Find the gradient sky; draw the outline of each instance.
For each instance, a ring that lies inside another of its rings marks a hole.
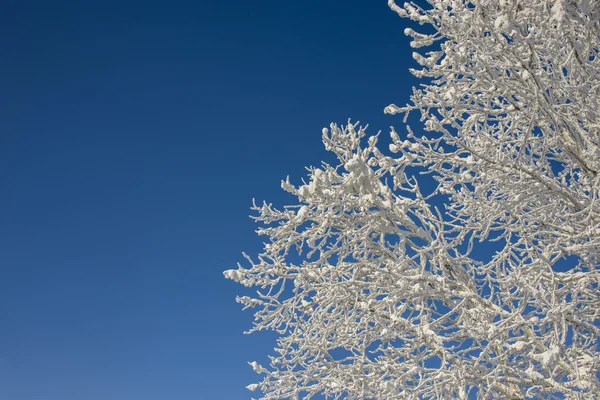
[[[283,204],[291,200],[278,186],[287,174],[297,183],[307,167],[328,158],[321,144],[321,128],[333,121],[343,123],[349,118],[370,124],[372,132],[402,123],[400,117],[385,116],[382,109],[391,102],[406,103],[414,82],[406,68],[414,65],[404,32],[405,25],[382,0],[220,1],[23,1],[4,2],[0,16],[0,188],[0,400],[127,400],[248,399],[252,395],[243,387],[258,380],[246,361],[263,360],[274,344],[274,334],[241,335],[251,324],[252,312],[243,312],[233,298],[249,291],[223,278],[222,271],[242,260],[241,251],[258,254],[262,240],[254,235],[255,224],[248,218],[252,198]]]

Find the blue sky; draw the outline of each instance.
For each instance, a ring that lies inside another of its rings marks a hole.
[[[222,271],[242,260],[241,252],[259,253],[262,239],[255,236],[253,223],[248,217],[252,198],[282,204],[290,200],[278,185],[287,174],[297,183],[308,166],[328,157],[321,145],[321,128],[333,121],[343,123],[349,118],[370,124],[372,132],[402,123],[400,117],[385,116],[382,109],[391,102],[406,103],[414,81],[406,71],[413,63],[403,30],[405,25],[382,0],[222,1],[57,1],[20,1],[4,3],[0,19],[0,43],[4,57],[0,69],[0,398],[17,400],[244,399],[251,396],[244,386],[258,380],[246,361],[263,360],[274,344],[274,334],[241,335],[251,325],[252,315],[234,302],[235,295],[249,293],[242,287],[223,278]]]

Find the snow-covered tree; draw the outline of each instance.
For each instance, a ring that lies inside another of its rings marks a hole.
[[[392,127],[389,151],[377,148],[378,136],[367,136],[365,128],[352,123],[323,130],[323,142],[340,163],[311,168],[306,182],[296,187],[287,179],[281,187],[298,198],[298,203],[278,210],[269,204],[255,206],[258,233],[269,238],[263,252],[246,267],[225,271],[225,276],[248,286],[259,286],[258,298],[240,297],[239,302],[256,309],[254,331],[270,329],[281,334],[269,366],[250,363],[264,380],[248,388],[261,390],[263,399],[306,399],[318,394],[337,399],[418,399],[433,398],[528,399],[600,399],[600,3],[596,0],[440,0],[399,5],[392,0],[388,4],[399,16],[427,26],[423,34],[407,28],[412,47],[426,50],[412,55],[423,68],[410,71],[423,81],[406,106],[389,105],[385,110],[389,114],[421,113],[422,130],[401,135]],[[496,251],[487,258],[474,255],[493,241]]]

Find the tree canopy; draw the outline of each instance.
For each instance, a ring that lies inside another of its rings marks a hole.
[[[311,168],[307,181],[295,186],[287,179],[281,187],[296,197],[298,203],[278,209],[267,203],[254,206],[260,234],[269,239],[258,258],[247,257],[248,267],[225,271],[225,276],[246,285],[260,287],[257,298],[239,297],[237,301],[256,310],[253,331],[271,329],[281,334],[269,366],[250,363],[264,379],[248,388],[261,391],[263,399],[309,398],[318,394],[337,399],[505,398],[600,399],[600,58],[600,3],[590,0],[441,0],[399,5],[389,0],[389,7],[401,17],[428,26],[423,34],[407,27],[415,60],[423,67],[409,71],[423,81],[405,106],[389,105],[384,111],[389,114],[419,113],[422,126],[414,131],[391,128],[389,149],[378,148],[379,135],[368,136],[365,128],[355,123],[323,129],[323,143],[339,162]],[[498,251],[483,260],[473,255],[474,249],[493,241]],[[434,188],[424,191],[420,172],[427,172],[435,182]]]

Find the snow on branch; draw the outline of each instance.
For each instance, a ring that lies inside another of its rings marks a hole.
[[[424,128],[403,137],[391,127],[391,154],[378,148],[378,135],[371,136],[357,122],[323,129],[323,145],[337,157],[337,163],[310,169],[307,181],[295,186],[288,177],[281,187],[298,199],[296,204],[278,209],[267,203],[253,205],[259,233],[268,239],[263,252],[255,259],[246,256],[249,267],[226,271],[225,277],[260,289],[256,299],[241,296],[237,301],[256,309],[253,331],[269,329],[281,334],[269,366],[252,365],[264,380],[247,388],[260,391],[264,400],[310,398],[318,393],[336,399],[510,398],[581,399],[600,398],[600,59],[600,3],[587,0],[441,0],[400,5],[391,0],[387,4],[401,17],[433,27],[433,34],[406,30],[414,48],[427,48],[413,57],[423,68],[412,73],[427,79],[404,106],[389,105],[386,114],[420,113]],[[432,193],[422,193],[418,170],[430,173],[437,183]],[[486,249],[492,241],[498,250],[485,259],[475,256],[476,249]],[[442,211],[433,205],[432,196],[443,196],[446,206]]]

